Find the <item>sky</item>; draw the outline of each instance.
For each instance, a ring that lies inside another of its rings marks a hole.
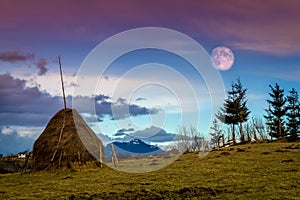
[[[154,126],[175,134],[180,126],[196,126],[203,134],[207,134],[211,120],[214,116],[214,109],[221,105],[231,84],[239,78],[247,91],[248,105],[252,116],[262,117],[267,106],[269,86],[277,83],[284,89],[286,94],[294,87],[300,93],[300,14],[298,10],[300,2],[296,0],[273,0],[267,1],[253,0],[227,1],[215,0],[205,1],[191,0],[187,1],[163,0],[158,3],[143,0],[79,1],[0,0],[0,153],[7,154],[30,149],[34,141],[40,134],[53,115],[63,108],[62,96],[57,57],[61,56],[68,107],[73,107],[80,110],[82,115],[95,132],[112,136],[120,130],[138,131]],[[200,74],[183,56],[193,55],[195,59],[200,58],[206,61],[214,48],[224,46],[231,49],[235,58],[233,66],[227,71],[211,70],[213,77]],[[150,48],[138,49],[121,54],[107,66],[103,66],[106,58],[124,48],[134,44],[138,46],[148,42],[152,47],[165,46],[175,51],[181,55],[161,49]],[[156,27],[171,34],[160,38],[164,34],[138,34],[127,40],[128,30],[141,30],[146,27]],[[181,38],[171,37],[172,33],[181,33],[204,47],[198,54]],[[103,51],[97,50],[105,41],[109,42],[123,34],[126,33],[123,40],[105,47]],[[98,72],[106,67],[106,72]],[[96,64],[92,65],[91,58]]]

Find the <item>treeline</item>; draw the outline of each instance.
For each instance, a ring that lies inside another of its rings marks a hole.
[[[219,147],[228,144],[244,143],[249,141],[268,140],[287,138],[290,141],[294,141],[299,138],[300,128],[300,105],[297,91],[293,87],[289,92],[287,96],[285,96],[284,91],[277,83],[273,86],[269,85],[270,88],[269,99],[266,100],[268,104],[268,108],[265,109],[266,114],[262,118],[254,117],[250,119],[249,118],[250,111],[247,105],[248,100],[246,94],[248,88],[244,88],[239,78],[231,85],[231,89],[227,93],[227,97],[224,101],[223,107],[216,114],[216,118],[214,119],[210,134],[215,147]],[[225,136],[225,132],[218,123],[220,122],[230,127],[227,131],[227,136]],[[225,143],[224,137],[228,137]]]

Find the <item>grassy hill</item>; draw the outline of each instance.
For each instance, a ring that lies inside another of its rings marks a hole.
[[[271,142],[273,143],[260,143],[234,146],[213,151],[203,158],[199,158],[199,154],[195,153],[191,153],[185,154],[172,164],[167,167],[157,171],[140,174],[136,174],[121,172],[107,167],[97,170],[82,171],[80,172],[20,174],[20,173],[0,175],[0,199],[299,199],[300,195],[300,143]]]

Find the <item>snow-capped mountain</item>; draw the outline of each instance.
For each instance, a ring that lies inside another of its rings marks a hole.
[[[148,155],[160,153],[164,153],[165,152],[158,147],[153,145],[150,145],[146,143],[139,139],[134,139],[129,142],[121,142],[117,141],[113,142],[115,152],[117,155],[120,154],[124,156],[126,155],[139,154],[144,154]],[[111,157],[111,150],[110,145],[107,145],[105,148],[105,152],[107,157]]]

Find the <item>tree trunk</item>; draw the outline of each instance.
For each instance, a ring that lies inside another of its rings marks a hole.
[[[242,129],[243,127],[242,128],[242,124],[240,121],[239,125],[240,137],[240,139],[242,143],[245,142],[245,137]]]
[[[225,142],[224,133],[222,136],[222,145],[225,146]]]
[[[278,132],[278,136],[280,140],[282,138],[281,127],[281,122],[279,118],[278,119],[278,130],[277,128]]]
[[[235,126],[236,125],[232,124],[232,136],[233,144],[235,145],[236,144],[235,133]]]

